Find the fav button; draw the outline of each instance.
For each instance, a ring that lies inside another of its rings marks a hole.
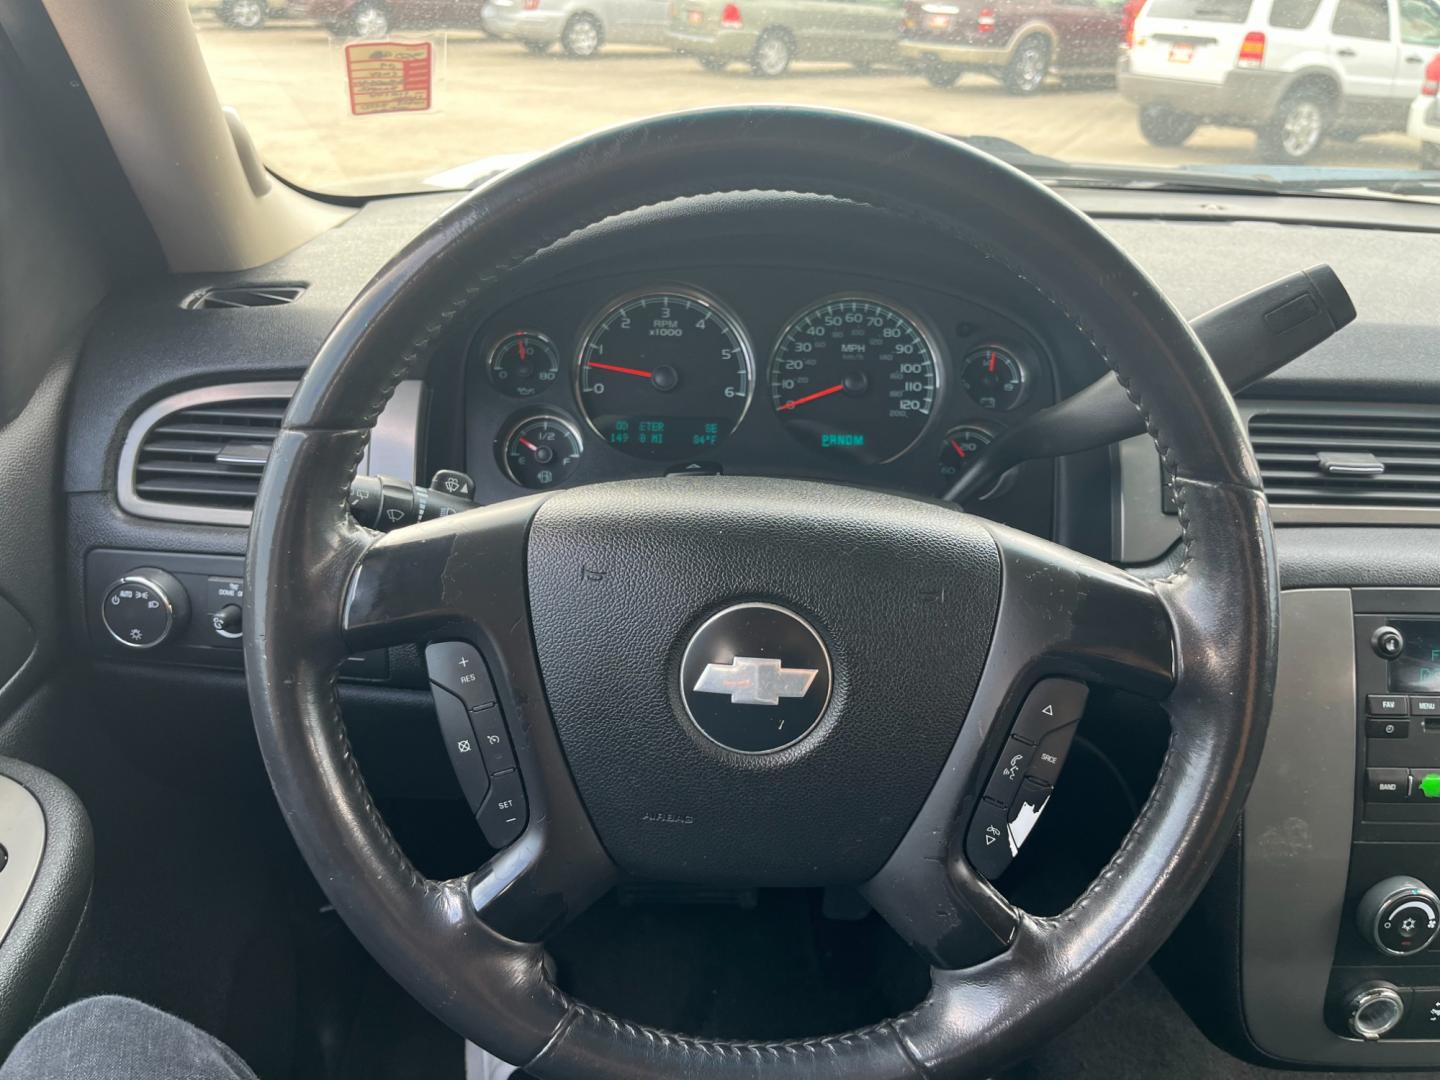
[[[1371,802],[1401,802],[1406,800],[1410,793],[1410,771],[1404,768],[1366,768],[1365,800]],[[1440,774],[1436,774],[1439,782]]]
[[[1368,694],[1366,701],[1368,714],[1372,716],[1407,715],[1409,711],[1409,702],[1407,696],[1401,695]]]

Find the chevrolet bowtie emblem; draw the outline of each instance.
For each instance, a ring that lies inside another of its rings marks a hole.
[[[782,667],[781,660],[737,656],[728,664],[707,663],[694,687],[694,691],[729,695],[732,704],[777,706],[782,698],[800,698],[805,696],[818,673],[816,669]]]

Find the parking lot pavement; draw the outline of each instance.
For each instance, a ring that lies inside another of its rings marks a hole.
[[[704,72],[695,61],[660,50],[610,47],[589,61],[530,54],[517,44],[490,40],[470,31],[444,34],[434,113],[355,118],[348,114],[340,43],[319,28],[278,22],[258,32],[240,32],[202,21],[199,39],[223,104],[236,107],[273,168],[297,183],[323,190],[365,192],[405,186],[450,166],[493,155],[533,152],[600,127],[664,111],[719,104],[768,102],[821,104],[868,111],[953,134],[1001,136],[1039,153],[1077,161],[1156,165],[1214,165],[1257,161],[1252,133],[1203,127],[1183,148],[1151,148],[1138,133],[1134,108],[1112,89],[1069,89],[1056,85],[1028,99],[1010,96],[991,78],[969,74],[951,89],[935,89],[911,72],[881,69],[864,72],[833,64],[797,64],[787,77],[759,80],[739,64],[721,73]],[[1403,134],[1327,143],[1313,160],[1318,165],[1416,169],[1418,145]]]

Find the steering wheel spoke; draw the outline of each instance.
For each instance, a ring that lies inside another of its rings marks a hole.
[[[865,889],[872,903],[922,956],[940,968],[966,967],[994,956],[1013,943],[1020,915],[985,879],[1001,874],[1025,836],[1012,825],[1015,807],[1030,789],[1042,792],[1056,781],[1065,751],[1050,752],[1051,745],[1067,747],[1091,686],[1104,685],[1158,698],[1167,695],[1174,683],[1174,643],[1168,611],[1155,588],[1130,574],[1025,533],[991,525],[1001,558],[1003,585],[992,645],[969,714],[934,789],[891,859]]]
[[[993,525],[991,530],[1000,548],[1004,580],[999,618],[985,678],[1006,678],[1010,694],[1024,693],[1041,675],[1064,676],[1094,685],[1104,685],[1157,699],[1167,696],[1174,684],[1176,651],[1170,615],[1155,587],[1127,572],[1019,531]]]
[[[411,526],[377,538],[360,553],[349,576],[341,610],[341,627],[347,647],[358,650],[405,642],[424,642],[441,728],[459,781],[483,832],[501,850],[466,880],[466,891],[477,914],[495,931],[517,941],[541,941],[609,889],[616,872],[588,821],[560,749],[546,701],[532,639],[525,585],[526,534],[543,497],[523,498]]]
[[[448,636],[463,638],[475,631],[480,621],[502,608],[523,616],[524,540],[525,529],[544,497],[518,499],[432,520],[379,536],[359,553],[349,576],[340,611],[341,630],[349,648],[358,651]],[[511,632],[524,634],[528,645],[528,624],[522,620]]]

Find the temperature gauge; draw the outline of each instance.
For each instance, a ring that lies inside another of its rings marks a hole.
[[[993,441],[993,434],[987,430],[976,426],[963,426],[951,430],[946,436],[939,455],[940,494],[947,492],[962,476],[975,456]]]
[[[515,483],[530,489],[547,489],[559,485],[573,473],[583,454],[583,444],[577,429],[567,421],[556,416],[542,415],[524,420],[511,430],[504,443],[504,465],[507,473]]]
[[[560,364],[558,351],[547,336],[531,331],[517,331],[506,336],[496,343],[491,350],[487,362],[487,372],[491,383],[503,393],[513,397],[524,398],[534,396],[555,383],[559,376]]]
[[[939,493],[943,498],[961,478],[977,456],[994,440],[995,432],[978,425],[964,425],[950,430],[946,435],[939,454]],[[1013,481],[1014,471],[1010,470],[978,498],[987,499],[1008,489]]]
[[[961,369],[961,382],[971,398],[982,408],[998,411],[1010,411],[1022,403],[1028,389],[1027,373],[1021,361],[1005,349],[991,345],[977,349],[966,357]]]

